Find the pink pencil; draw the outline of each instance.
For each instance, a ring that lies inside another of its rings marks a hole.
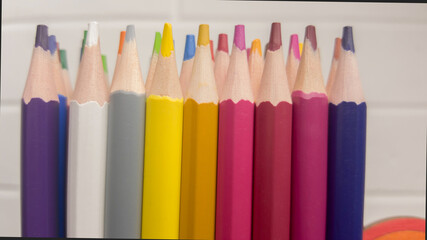
[[[215,57],[216,61],[214,69],[216,84],[217,88],[218,96],[220,96],[223,85],[227,76],[227,72],[229,64],[229,57],[228,42],[228,38],[227,34],[219,34],[218,41],[218,47],[216,51]]]
[[[254,167],[253,220],[253,229],[252,240],[289,240],[290,233],[291,174],[291,145],[292,123],[292,103],[290,93],[288,87],[284,61],[281,34],[281,24],[277,22],[272,24],[271,28],[269,48],[266,53],[266,59],[262,81],[256,101],[255,122]]]
[[[292,92],[296,79],[296,77],[299,65],[300,59],[299,43],[298,36],[297,34],[292,34],[290,38],[290,42],[289,47],[287,60],[286,65],[286,71],[288,79],[288,87],[290,91],[291,92]]]
[[[304,46],[295,84],[292,94],[293,110],[292,155],[292,187],[291,228],[291,240],[298,240],[305,239],[316,240],[325,240],[326,214],[327,176],[327,153],[328,131],[328,101],[322,77],[320,61],[320,55],[317,46],[315,27],[310,25],[306,27]]]
[[[218,156],[217,193],[216,226],[216,240],[247,240],[251,239],[252,195],[253,146],[254,110],[254,102],[250,82],[249,72],[246,54],[245,43],[244,25],[235,25],[234,42],[230,62],[226,80],[222,90],[222,94],[220,98],[219,115]]]

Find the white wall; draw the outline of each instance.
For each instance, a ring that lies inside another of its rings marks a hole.
[[[353,25],[356,49],[362,81],[368,106],[368,119],[365,218],[365,224],[387,217],[400,215],[425,217],[426,168],[427,78],[427,4],[326,3],[214,1],[170,0],[144,1],[140,0],[100,1],[77,0],[71,1],[46,0],[36,1],[14,0],[4,0],[2,11],[0,150],[0,236],[19,236],[20,232],[20,171],[20,100],[28,72],[34,41],[36,25],[41,23],[49,25],[49,33],[56,35],[61,47],[67,50],[71,80],[75,81],[83,30],[87,28],[87,23],[94,20],[99,21],[102,53],[106,54],[111,78],[118,48],[119,32],[129,24],[135,24],[143,74],[147,74],[148,67],[155,31],[162,31],[164,21],[172,22],[178,63],[180,67],[186,33],[196,34],[200,23],[210,23],[211,35],[216,47],[218,33],[228,33],[230,45],[235,24],[246,24],[247,47],[253,38],[260,38],[263,45],[268,41],[271,21],[282,21],[284,46],[288,47],[290,34],[297,33],[302,39],[305,25],[313,24],[317,27],[318,45],[321,51],[323,74],[326,82],[332,55],[334,38],[340,36],[343,25]]]

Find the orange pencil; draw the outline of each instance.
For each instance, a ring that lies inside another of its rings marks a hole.
[[[211,66],[211,54],[209,48],[209,25],[203,24],[199,26],[199,33],[197,46],[194,60],[192,73],[184,103],[183,132],[182,170],[181,185],[180,231],[180,239],[202,239],[213,240],[215,235],[215,217],[216,183],[217,147],[218,111],[218,99],[215,82],[214,72]]]

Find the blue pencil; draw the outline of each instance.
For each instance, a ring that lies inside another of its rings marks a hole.
[[[59,123],[58,136],[58,229],[58,236],[62,238],[66,237],[66,205],[67,159],[67,100],[67,96],[64,83],[62,76],[62,69],[58,54],[56,38],[53,34],[48,37],[48,44],[49,50],[51,54],[51,66],[52,74],[55,84],[56,89],[58,94],[59,102],[59,114],[58,119]]]
[[[358,70],[353,41],[352,27],[346,26],[343,31],[340,56],[335,79],[331,88],[329,99],[329,128],[328,151],[328,183],[327,228],[326,239],[331,240],[345,239],[348,240],[361,240],[363,228],[364,192],[365,170],[366,122],[366,106],[358,73]]]

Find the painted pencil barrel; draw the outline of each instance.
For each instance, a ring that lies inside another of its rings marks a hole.
[[[111,94],[108,113],[108,138],[106,180],[105,217],[105,237],[110,238],[139,238],[141,235],[141,212],[143,169],[144,138],[145,120],[145,94],[137,94],[132,92],[120,91],[116,91]]]
[[[68,124],[68,114],[67,97],[60,94],[58,95],[59,101],[59,127],[58,134],[59,132],[58,147],[58,217],[59,237],[66,238],[66,199],[67,177],[67,156]]]
[[[300,239],[321,240],[325,239],[326,223],[326,206],[327,184],[327,168],[328,100],[326,94],[313,92],[308,94],[301,91],[295,91],[292,93],[293,109],[292,158],[292,180],[291,233],[291,239],[296,240]]]
[[[184,103],[182,170],[181,195],[180,220],[180,239],[214,239],[215,232],[216,182],[217,152],[218,105],[213,103],[205,103],[199,104],[194,99],[189,99]]]
[[[245,100],[240,100],[237,104],[230,100],[225,100],[220,103],[219,108],[218,155],[217,194],[216,227],[216,240],[223,240],[231,239],[236,240],[247,240],[251,239],[252,208],[253,142],[254,112],[255,108],[253,103]]]
[[[328,154],[328,201],[327,224],[327,240],[334,240],[341,239],[358,240],[362,239],[363,231],[364,182],[365,178],[366,115],[366,103],[357,104],[354,102],[342,102],[337,105],[329,102],[329,131]]]
[[[22,131],[21,148],[21,230],[22,237],[58,237],[58,128],[59,105],[57,101],[52,101],[46,102],[39,98],[34,98],[27,104],[22,100],[22,114],[21,127]]]
[[[108,102],[101,106],[97,102],[92,101],[80,104],[73,99],[70,104],[68,159],[67,218],[67,237],[93,237],[102,238],[104,235],[104,218],[105,196],[105,180],[107,132]]]
[[[253,228],[253,239],[284,239],[288,240],[290,236],[290,215],[291,193],[291,146],[292,124],[292,105],[287,102],[280,102],[277,106],[273,106],[270,102],[262,102],[256,107],[255,118],[254,167]]]
[[[166,96],[151,95],[147,98],[146,115],[145,150],[143,184],[142,221],[141,238],[176,239],[179,237],[179,220],[180,198],[181,168],[182,138],[183,100],[171,98]]]

